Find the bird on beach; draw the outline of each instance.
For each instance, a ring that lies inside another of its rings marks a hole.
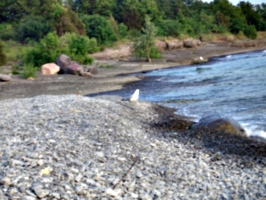
[[[133,94],[129,99],[131,102],[134,101],[138,101],[139,97],[139,89],[136,89],[134,93]]]

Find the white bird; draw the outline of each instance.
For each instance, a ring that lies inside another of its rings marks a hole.
[[[136,89],[136,90],[133,95],[128,99],[131,101],[137,101],[139,97],[139,89]]]

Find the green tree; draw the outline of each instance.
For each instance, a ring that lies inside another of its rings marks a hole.
[[[89,38],[96,38],[98,43],[98,44],[105,45],[111,44],[117,40],[116,34],[115,33],[111,25],[109,20],[102,16],[98,15],[94,15],[88,16],[90,15],[84,15],[82,18],[86,28],[86,33]]]
[[[68,2],[70,3],[69,4],[73,10],[81,14],[92,15],[98,14],[102,16],[108,17],[108,16],[112,15],[113,11],[115,8],[116,4],[115,0],[72,0]]]
[[[264,21],[258,10],[255,10],[255,6],[248,2],[241,1],[238,5],[240,8],[242,12],[245,16],[246,20],[248,24],[249,25],[253,25],[255,26],[257,30],[262,30],[264,29],[263,25]]]
[[[161,56],[159,51],[157,47],[156,48],[155,40],[156,32],[157,32],[156,28],[152,22],[150,20],[149,16],[146,16],[145,19],[145,27],[141,30],[144,32],[140,36],[135,38],[133,46],[134,52],[136,56],[141,58],[142,57],[147,58],[148,61],[151,62],[151,58],[160,58]]]
[[[145,20],[145,16],[147,15],[152,19],[155,21],[160,19],[162,15],[157,6],[157,4],[155,0],[125,0],[120,7],[120,12],[122,17],[122,21],[128,28],[129,29],[133,29],[142,30],[140,29],[144,26]]]
[[[21,22],[17,28],[16,32],[16,36],[17,40],[23,43],[28,42],[26,41],[33,40],[38,41],[46,35],[47,35],[47,33],[51,31],[51,27],[47,20],[40,16],[30,16],[32,17],[27,17]]]

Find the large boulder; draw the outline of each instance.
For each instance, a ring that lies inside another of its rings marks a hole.
[[[82,72],[84,71],[83,67],[76,62],[71,62],[67,67],[67,74],[80,75],[81,70]]]
[[[156,40],[156,44],[157,48],[161,51],[165,50],[167,47],[167,43],[161,40]]]
[[[7,74],[9,75],[5,74],[0,74],[0,81],[5,82],[7,82],[11,80],[11,78],[12,74]]]
[[[60,69],[60,67],[54,63],[48,63],[41,66],[41,71],[42,75],[54,75],[58,73]]]
[[[199,122],[191,126],[191,129],[197,130],[198,129],[208,129],[212,131],[219,131],[225,132],[230,134],[234,134],[243,136],[247,136],[247,135],[244,129],[240,126],[238,122],[236,122],[233,118],[227,117],[221,117],[219,114],[215,113],[214,114],[208,115],[202,118],[201,118]]]
[[[198,45],[199,47],[201,43],[200,40],[191,38],[187,39],[183,41],[183,46],[186,48],[197,48]]]
[[[72,60],[67,56],[68,55],[62,54],[57,58],[55,63],[60,67],[60,71],[57,73],[62,74],[68,74],[69,72],[68,67],[72,62]]]
[[[168,50],[179,49],[183,48],[183,41],[177,40],[170,40],[172,41],[168,41],[166,42],[167,48]]]

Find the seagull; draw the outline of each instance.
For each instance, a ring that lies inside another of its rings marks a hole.
[[[139,89],[136,89],[136,90],[133,95],[128,99],[131,101],[138,101],[139,95]]]

